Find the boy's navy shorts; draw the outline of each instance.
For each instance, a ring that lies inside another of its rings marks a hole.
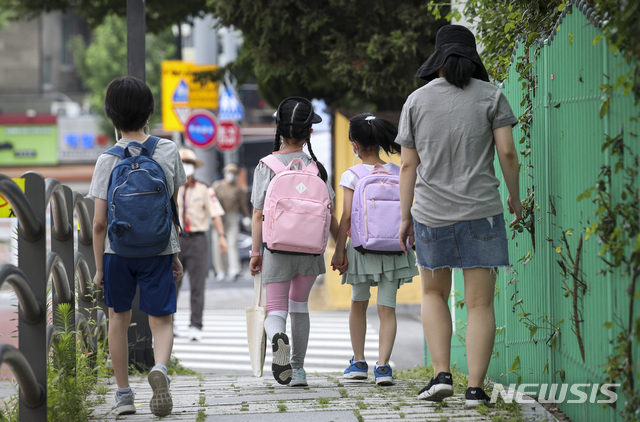
[[[132,303],[136,293],[136,286],[140,285],[140,298],[139,309],[147,314],[160,317],[172,314],[176,312],[177,295],[172,266],[173,254],[144,258],[125,258],[115,254],[105,253],[104,258],[104,286],[105,302],[108,307],[113,308],[116,313],[132,310]]]

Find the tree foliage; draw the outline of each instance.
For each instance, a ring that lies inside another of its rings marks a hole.
[[[210,0],[208,4],[223,26],[233,26],[243,31],[244,43],[239,65],[252,68],[264,97],[273,105],[290,95],[303,95],[323,98],[331,105],[373,103],[381,109],[398,110],[409,93],[418,87],[418,81],[413,75],[433,50],[436,32],[446,21],[436,19],[431,3],[420,0],[406,0],[391,2],[384,0],[330,0],[321,3],[296,0]]]
[[[127,74],[126,22],[124,18],[113,15],[104,17],[103,23],[94,29],[92,42],[87,46],[81,36],[71,40],[76,67],[86,89],[92,105],[101,115],[107,86],[112,79]],[[146,34],[146,81],[153,93],[156,101],[156,112],[151,121],[159,121],[161,106],[161,61],[173,58],[176,49],[173,36],[169,29],[159,34]],[[111,128],[104,133],[112,133]]]
[[[0,10],[10,10],[20,17],[33,17],[43,13],[73,9],[78,14],[86,18],[91,26],[95,28],[103,23],[107,16],[114,14],[121,16],[126,16],[127,0],[0,0]],[[154,33],[162,32],[172,25],[182,22],[189,22],[195,17],[202,15],[207,0],[174,1],[170,0],[154,0],[145,2],[147,15],[146,26],[148,31]]]

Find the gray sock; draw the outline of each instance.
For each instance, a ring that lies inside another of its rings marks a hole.
[[[306,354],[309,337],[310,324],[309,315],[308,313],[290,313],[291,319],[292,341],[292,351],[291,364],[294,369],[298,366],[303,367]]]
[[[264,327],[269,341],[271,342],[275,334],[286,331],[286,319],[278,315],[268,314],[265,319],[264,323]]]

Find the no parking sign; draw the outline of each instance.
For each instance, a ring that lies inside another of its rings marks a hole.
[[[188,116],[185,126],[185,135],[191,145],[197,148],[204,149],[210,148],[215,145],[219,130],[219,124],[215,115],[207,110],[195,110]]]

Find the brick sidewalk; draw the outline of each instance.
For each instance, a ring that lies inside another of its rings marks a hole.
[[[464,408],[464,397],[458,394],[447,400],[442,405],[418,400],[416,394],[425,382],[421,380],[398,380],[395,386],[380,388],[371,381],[345,382],[339,374],[327,375],[308,374],[309,387],[303,388],[283,386],[276,383],[267,373],[261,378],[234,375],[174,376],[171,384],[174,406],[172,414],[163,418],[154,417],[149,410],[151,391],[145,377],[133,377],[129,380],[136,394],[137,414],[117,417],[110,413],[116,387],[113,378],[109,379],[108,394],[94,397],[98,401],[90,421],[113,421],[118,420],[137,421],[160,420],[164,421],[231,422],[255,422],[269,420],[272,416],[274,422],[353,422],[394,420],[431,421],[487,421],[496,416],[502,416],[502,420],[557,421],[539,405],[522,407],[520,417],[503,409],[483,409],[482,413],[477,410]]]

